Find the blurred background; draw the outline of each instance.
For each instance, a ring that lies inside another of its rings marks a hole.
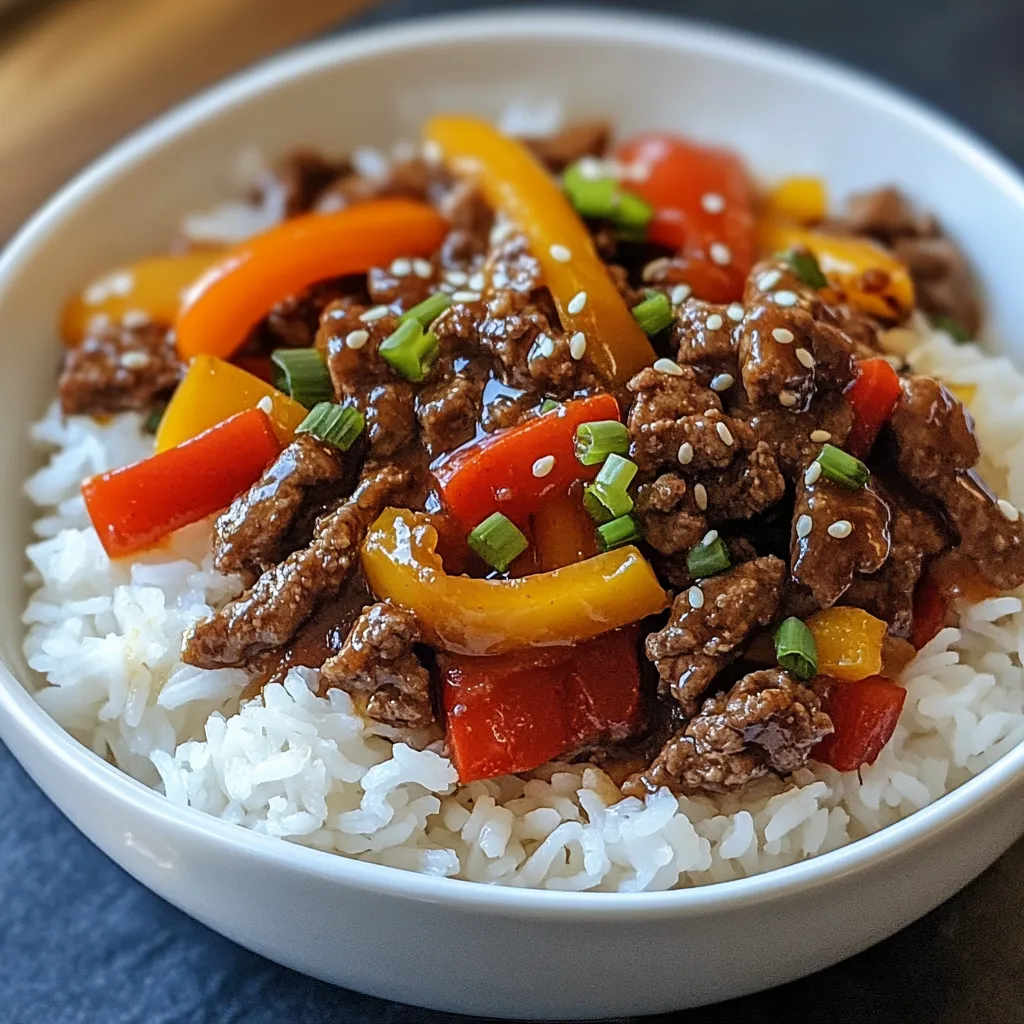
[[[349,993],[306,979],[242,950],[166,905],[111,864],[63,819],[0,746],[0,1024],[257,1024],[349,1022],[441,1024],[450,1018]],[[516,0],[0,0],[0,243],[58,186],[119,138],[178,101],[251,63],[309,39],[397,20],[480,8],[527,7]],[[803,46],[862,68],[919,96],[964,122],[1019,164],[1024,164],[1024,0],[631,0],[627,3],[562,1],[585,19],[594,9],[615,6],[724,24]],[[892,939],[828,971],[769,993],[677,1016],[688,1024],[717,1022],[876,1021],[940,1024],[1024,1021],[1024,844],[1020,844],[961,895]]]

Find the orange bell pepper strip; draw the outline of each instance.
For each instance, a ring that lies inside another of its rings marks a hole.
[[[212,356],[197,356],[192,361],[186,374],[175,391],[160,421],[155,440],[155,451],[160,452],[178,445],[236,414],[255,407],[264,399],[270,399],[270,409],[268,414],[278,440],[284,445],[291,440],[296,429],[309,412],[305,407],[245,370]]]
[[[533,516],[533,528],[534,544],[539,571],[547,571],[564,567],[594,556],[597,552],[594,522],[582,505],[582,487],[573,487],[571,492],[563,495],[553,495],[542,503]]]
[[[229,505],[237,495],[252,485],[279,453],[280,446],[267,416],[259,409],[250,409],[179,445],[141,461],[88,479],[82,486],[87,512],[109,557],[118,558],[152,547],[173,531],[200,520]]]
[[[791,176],[780,181],[767,192],[764,205],[764,216],[771,222],[792,222],[797,224],[808,225],[818,223],[825,218],[828,208],[828,197],[826,184],[821,178],[813,177]]]
[[[872,765],[893,734],[908,693],[905,689],[883,678],[873,676],[855,681],[840,683],[825,702],[825,710],[833,722],[834,732],[812,749],[811,758],[843,772],[852,772],[864,765]]]
[[[806,624],[814,638],[818,657],[818,673],[846,681],[859,680],[880,673],[882,669],[883,647],[888,628],[885,622],[860,609],[852,607],[833,607],[817,613],[807,620]]]
[[[528,238],[533,256],[540,262],[544,279],[557,308],[562,327],[569,333],[582,332],[587,342],[587,353],[594,364],[609,380],[624,381],[657,358],[653,348],[626,305],[597,254],[589,232],[553,178],[522,143],[504,136],[485,121],[467,117],[439,116],[426,125],[425,137],[439,146],[447,164],[455,172],[475,179],[490,205],[501,211]],[[576,313],[568,308],[581,294],[585,296],[583,307]],[[552,254],[566,249],[570,259],[561,261]]]
[[[447,228],[442,216],[426,204],[406,199],[384,199],[359,204],[334,213],[302,215],[291,219],[228,250],[189,290],[175,322],[178,351],[184,361],[203,353],[228,358],[239,347],[252,327],[279,302],[324,279],[365,272],[373,265],[385,265],[398,256],[429,256],[440,246]]]
[[[853,455],[862,459],[868,456],[882,427],[888,422],[901,394],[899,378],[892,366],[886,359],[880,357],[860,361],[857,366],[857,377],[845,393],[853,412],[853,422],[844,447]]]
[[[220,250],[206,250],[183,254],[152,257],[112,270],[93,280],[67,302],[61,316],[61,334],[66,346],[76,346],[85,337],[94,318],[105,317],[114,322],[120,322],[127,313],[136,311],[146,314],[151,321],[163,325],[172,325],[178,312],[184,292],[220,258]]]
[[[447,575],[437,551],[438,533],[428,516],[410,510],[389,508],[372,524],[362,549],[362,568],[375,595],[415,613],[431,644],[451,652],[476,655],[498,654],[527,647],[568,645],[634,622],[663,609],[668,601],[650,566],[634,546],[625,546],[560,569],[518,579],[477,579]]]

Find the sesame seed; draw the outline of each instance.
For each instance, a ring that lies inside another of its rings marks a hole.
[[[804,476],[804,481],[806,485],[810,486],[816,483],[820,477],[822,469],[819,462],[815,461],[806,469]]]
[[[672,305],[681,305],[689,298],[692,293],[692,288],[686,284],[678,284],[673,287],[670,296]]]
[[[809,515],[803,514],[797,519],[796,526],[796,533],[798,538],[803,539],[807,537],[812,532],[813,522]]]
[[[492,286],[496,289],[500,289],[508,287],[509,283],[509,279],[505,273],[499,269],[493,272],[491,280]]]
[[[477,291],[461,290],[453,293],[452,297],[454,302],[475,302],[480,300],[481,294]]]
[[[825,443],[831,440],[831,432],[824,430],[818,429],[810,432],[810,441],[817,443]]]
[[[848,520],[839,520],[832,523],[827,529],[827,533],[833,538],[842,539],[848,537],[853,531],[853,526]]]
[[[605,163],[596,157],[588,155],[583,157],[578,161],[577,166],[580,176],[586,180],[596,180],[608,176],[608,172]]]
[[[787,307],[793,307],[798,303],[799,299],[796,293],[790,290],[780,290],[774,294],[773,298],[775,303],[780,306]]]
[[[142,328],[151,322],[150,314],[144,310],[138,309],[129,309],[121,316],[121,321],[124,327],[130,329]]]
[[[713,529],[706,533],[701,542],[701,546],[707,546],[713,544],[718,538],[719,534],[717,530]]]
[[[804,367],[809,369],[814,367],[816,361],[810,351],[803,347],[799,347],[795,350],[795,354],[798,360]]]
[[[706,489],[703,484],[699,483],[694,486],[694,497],[698,508],[702,511],[706,510],[708,506],[708,497]]]
[[[390,268],[391,274],[397,277],[406,276],[412,272],[412,261],[406,258],[397,258],[391,263]]]
[[[369,339],[369,333],[365,330],[354,330],[347,334],[345,341],[346,346],[350,349],[355,350],[362,348]]]
[[[553,340],[547,334],[540,334],[537,338],[535,344],[535,354],[531,353],[531,358],[542,357],[549,358],[554,354],[555,344]]]
[[[467,283],[470,290],[481,292],[483,291],[486,285],[486,280],[483,272],[478,271],[469,278]]]
[[[439,286],[440,291],[450,295],[456,290],[456,286],[448,283],[444,283]]]
[[[552,244],[549,249],[551,257],[558,262],[562,263],[566,263],[570,261],[572,257],[572,253],[566,246],[559,244]]]
[[[379,305],[371,308],[360,315],[358,319],[362,322],[367,323],[373,322],[382,318],[390,312],[388,306],[384,305]]]
[[[767,291],[771,289],[778,283],[782,276],[780,271],[774,269],[766,272],[759,278],[757,283],[759,288],[763,291]]]
[[[499,219],[493,226],[489,235],[489,240],[490,244],[495,245],[499,244],[507,239],[515,230],[515,226],[511,221],[504,219]]]
[[[672,360],[665,358],[659,358],[653,365],[653,369],[661,373],[676,376],[681,376],[683,372],[680,366]]]
[[[709,254],[712,261],[719,266],[726,266],[730,264],[732,258],[732,254],[730,248],[724,244],[719,242],[713,242],[709,248]]]
[[[543,478],[550,474],[555,464],[555,457],[551,454],[537,459],[533,464],[532,471],[533,476],[537,478]]]
[[[136,351],[129,351],[120,356],[119,363],[127,369],[140,369],[146,366],[150,363],[150,356],[144,352]]]
[[[798,397],[795,393],[787,390],[782,390],[779,395],[779,402],[785,407],[790,408],[796,405]]]
[[[1020,514],[1019,510],[1015,506],[1005,499],[999,499],[998,506],[1000,510],[1007,520],[1014,522],[1018,521]]]
[[[688,442],[684,442],[679,448],[677,453],[678,461],[683,465],[688,465],[692,460],[694,456],[694,450],[692,444]]]
[[[688,591],[687,596],[689,605],[694,609],[698,609],[702,607],[704,603],[704,595],[702,590],[698,586],[694,585]]]
[[[111,295],[124,297],[130,294],[134,286],[134,279],[133,274],[129,271],[120,271],[109,275],[106,279],[108,289]]]
[[[448,283],[457,287],[461,287],[467,284],[469,279],[467,274],[461,271],[456,270],[452,270],[445,273],[445,278]]]
[[[440,145],[434,140],[426,140],[422,146],[422,153],[425,161],[429,164],[438,164],[442,161],[443,155]]]
[[[716,430],[723,443],[727,446],[731,446],[734,442],[733,435],[724,421],[718,421],[716,425]]]
[[[643,267],[642,276],[642,281],[649,282],[653,280],[670,266],[670,259],[666,257],[662,257],[651,261]]]
[[[426,280],[432,277],[434,271],[433,264],[428,260],[422,258],[418,258],[412,261],[412,268],[415,274],[422,279]]]
[[[708,213],[713,214],[719,214],[725,209],[725,200],[719,193],[707,193],[702,196],[701,201],[702,208]]]
[[[583,332],[578,331],[573,334],[570,340],[569,350],[571,358],[578,361],[582,358],[586,351],[587,346],[587,342]]]
[[[587,293],[584,291],[580,291],[570,300],[567,306],[567,310],[570,314],[575,315],[581,313],[586,306],[587,298]]]
[[[736,301],[728,306],[726,313],[730,319],[735,322],[741,322],[744,316],[744,306]]]
[[[716,392],[722,392],[727,390],[732,387],[735,382],[734,377],[730,374],[724,373],[715,376],[710,383],[711,389]]]
[[[794,334],[788,329],[780,327],[773,330],[772,335],[775,341],[781,344],[791,344],[794,340]]]
[[[256,408],[268,415],[270,415],[273,409],[273,402],[270,396],[263,396],[256,404]]]
[[[724,322],[722,316],[716,313],[709,315],[706,321],[706,326],[708,329],[713,331],[718,330],[723,326]]]

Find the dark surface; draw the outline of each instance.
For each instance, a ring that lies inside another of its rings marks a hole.
[[[382,1002],[304,978],[247,952],[182,915],[130,879],[80,836],[35,788],[6,751],[0,748],[0,985],[0,1023],[9,1024],[193,1024],[361,1022],[441,1024],[448,1016]],[[629,4],[630,8],[687,14],[792,41],[841,58],[899,84],[964,121],[1020,163],[1024,161],[1024,59],[1024,3],[1017,0],[871,0],[841,4],[820,0],[648,0]],[[1024,1022],[1024,842],[958,897],[890,940],[830,970],[772,992],[675,1016],[686,1023],[819,1021]],[[385,4],[360,25],[435,11],[467,10],[484,4],[454,0],[402,0]]]

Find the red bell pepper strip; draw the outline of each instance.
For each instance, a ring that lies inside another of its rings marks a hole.
[[[87,510],[107,554],[112,558],[122,557],[153,546],[168,534],[228,506],[237,495],[252,485],[281,450],[269,418],[262,410],[250,409],[226,420],[187,441],[131,465],[90,478],[81,487]]]
[[[827,701],[825,709],[833,722],[834,732],[821,741],[812,751],[811,757],[842,772],[856,771],[861,765],[872,765],[892,735],[906,699],[906,689],[878,676],[872,676],[859,680],[839,683]]]
[[[845,445],[846,450],[855,457],[864,458],[869,454],[882,427],[889,420],[901,394],[899,379],[894,369],[888,361],[880,357],[859,361],[856,378],[845,394],[853,409],[853,423]]]
[[[451,454],[434,472],[445,508],[469,531],[494,512],[501,512],[523,529],[529,517],[549,495],[566,492],[575,480],[595,477],[601,466],[582,466],[575,454],[576,428],[583,423],[620,418],[618,403],[612,395],[605,393],[567,403],[515,427],[498,431]],[[554,466],[545,476],[535,476],[533,469],[535,462],[548,456],[554,456]]]
[[[461,782],[529,771],[560,755],[600,741],[625,737],[637,728],[642,713],[636,648],[637,628],[627,627],[575,646],[519,652],[489,658],[440,654],[447,741]]]
[[[753,190],[742,162],[730,151],[700,146],[679,137],[661,133],[640,136],[623,144],[615,154],[620,163],[644,168],[643,179],[629,181],[628,188],[655,207],[655,216],[647,231],[648,240],[676,251],[682,264],[682,278],[700,298],[722,303],[739,300],[756,255],[756,239]]]
[[[933,580],[925,576],[918,584],[914,594],[912,627],[910,641],[915,649],[919,650],[938,634],[945,624],[948,608],[942,588]]]

